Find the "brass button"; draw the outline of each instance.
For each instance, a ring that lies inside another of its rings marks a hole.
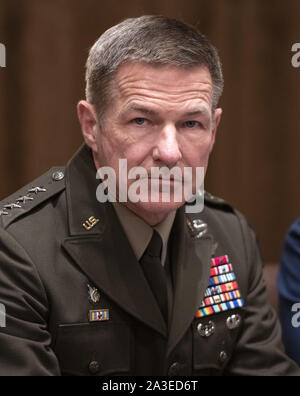
[[[89,370],[91,374],[97,374],[100,370],[100,366],[99,362],[95,361],[91,361],[93,362],[90,362],[89,366]]]

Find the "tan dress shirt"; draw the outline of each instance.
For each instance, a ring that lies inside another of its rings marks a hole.
[[[165,263],[167,253],[167,249],[169,237],[174,220],[175,219],[176,211],[170,212],[166,218],[162,222],[157,225],[153,227],[148,224],[125,206],[117,202],[114,202],[113,205],[119,219],[132,248],[135,254],[138,261],[140,260],[150,241],[153,233],[154,228],[160,235],[162,239],[163,243],[162,255],[161,259],[163,266]]]

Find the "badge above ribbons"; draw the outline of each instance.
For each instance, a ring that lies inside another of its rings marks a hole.
[[[244,305],[244,301],[241,296],[233,269],[232,265],[229,260],[229,256],[225,255],[211,259],[211,268],[209,284],[205,294],[204,300],[201,304],[196,314],[196,318],[200,318],[243,307]]]

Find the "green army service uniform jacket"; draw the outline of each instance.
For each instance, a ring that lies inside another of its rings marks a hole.
[[[281,342],[281,332],[275,313],[267,304],[265,284],[262,277],[262,265],[254,234],[243,217],[225,202],[207,195],[203,213],[186,215],[184,207],[177,211],[169,242],[170,274],[173,286],[173,291],[168,324],[164,319],[111,203],[99,203],[96,199],[97,180],[90,150],[84,145],[65,168],[55,168],[1,203],[0,230],[0,302],[6,309],[6,327],[0,327],[0,375],[257,375],[299,375],[297,366],[286,357]],[[212,281],[212,260],[228,256],[242,305],[225,311],[219,303],[220,312],[211,314],[213,306],[203,303]],[[208,231],[196,233],[206,225]]]

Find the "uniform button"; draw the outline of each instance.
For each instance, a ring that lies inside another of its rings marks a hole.
[[[219,356],[219,359],[220,363],[225,363],[226,359],[227,361],[228,356],[226,352],[224,351],[222,351]]]
[[[93,361],[91,362],[90,362],[89,366],[89,370],[91,374],[97,374],[100,370],[100,365],[97,361]]]
[[[169,376],[176,376],[180,375],[181,366],[178,362],[174,362],[169,368],[168,373]]]
[[[228,318],[226,323],[228,328],[228,329],[233,330],[238,329],[236,328],[240,327],[242,320],[240,315],[233,315]]]
[[[61,171],[57,171],[53,173],[52,178],[55,181],[60,181],[64,179],[64,173]]]
[[[200,323],[199,323],[197,327],[198,333],[199,333],[201,337],[208,338],[214,334],[216,328],[214,322],[210,321],[208,324],[204,325]]]

